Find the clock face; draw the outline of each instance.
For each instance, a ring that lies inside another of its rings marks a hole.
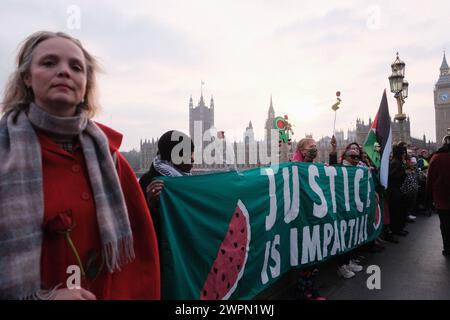
[[[448,101],[449,97],[450,96],[446,93],[444,93],[440,95],[440,96],[441,101],[445,101],[444,102]]]

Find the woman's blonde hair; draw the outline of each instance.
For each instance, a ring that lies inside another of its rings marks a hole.
[[[79,106],[87,111],[91,119],[99,109],[97,97],[96,74],[99,70],[97,59],[84,49],[80,41],[62,32],[38,31],[27,37],[20,47],[17,59],[17,65],[16,69],[10,76],[6,85],[3,102],[1,104],[3,113],[7,113],[14,110],[26,109],[34,99],[32,90],[25,85],[24,78],[29,74],[35,48],[42,42],[48,39],[59,37],[70,40],[81,49],[86,61],[87,74],[86,89],[83,103]]]

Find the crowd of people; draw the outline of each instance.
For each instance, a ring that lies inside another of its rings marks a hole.
[[[147,173],[138,182],[131,168],[119,151],[122,135],[114,130],[92,120],[98,108],[96,89],[97,61],[78,41],[65,33],[43,32],[32,33],[23,43],[18,54],[16,68],[9,80],[2,103],[3,115],[0,122],[0,241],[0,299],[160,299],[160,263],[158,246],[161,226],[158,203],[164,184],[158,177],[191,175],[194,147],[191,138],[183,133],[172,130],[163,134],[158,141],[158,153]],[[360,264],[363,251],[380,252],[385,249],[384,241],[398,243],[398,236],[407,236],[406,224],[415,222],[417,212],[434,206],[440,217],[445,256],[450,256],[450,136],[446,136],[442,149],[430,156],[424,151],[409,150],[404,142],[393,146],[388,188],[384,190],[378,183],[376,189],[384,203],[384,230],[382,236],[364,247],[337,256],[337,274],[347,280],[364,269]],[[358,143],[350,143],[339,158],[336,149],[336,140],[333,135],[329,164],[364,167],[374,171],[376,177],[376,169]],[[313,283],[319,271],[316,267],[301,270],[298,282],[298,299],[324,300]],[[292,161],[313,162],[318,154],[315,139],[301,139]],[[77,288],[66,288],[67,267],[71,265],[79,266],[82,278]],[[175,160],[173,150],[180,142],[187,145],[180,150],[191,150],[191,154],[177,154]],[[172,140],[175,133],[179,140]]]
[[[347,279],[353,278],[356,273],[364,270],[360,264],[365,252],[374,253],[382,252],[386,247],[385,242],[399,243],[398,237],[406,237],[409,233],[406,227],[408,223],[415,223],[418,214],[422,213],[429,216],[434,212],[439,214],[443,248],[442,254],[447,257],[450,255],[450,134],[444,138],[442,147],[435,153],[430,155],[426,149],[421,150],[409,148],[407,144],[403,142],[394,145],[390,156],[389,177],[389,183],[386,189],[379,183],[377,169],[362,147],[355,142],[348,144],[345,148],[340,158],[338,159],[336,139],[332,136],[331,143],[331,148],[328,165],[341,164],[345,166],[354,166],[365,167],[372,171],[376,186],[376,191],[383,203],[384,221],[383,231],[376,240],[361,247],[340,255],[336,257],[338,276]],[[300,272],[297,289],[297,298],[307,300],[321,300],[325,299],[317,290],[312,277],[319,273],[316,267],[312,273],[308,267]],[[292,157],[292,161],[304,161],[313,162],[317,153],[316,142],[310,138],[304,138],[298,143],[296,151]]]

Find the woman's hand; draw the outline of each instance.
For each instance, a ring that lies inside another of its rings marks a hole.
[[[56,290],[52,299],[55,300],[96,300],[96,296],[92,293],[82,288],[78,289],[70,289],[66,288],[64,289],[60,289]]]
[[[163,181],[159,180],[153,180],[147,187],[147,201],[152,205],[158,203],[159,199],[159,197],[164,187],[164,185]]]

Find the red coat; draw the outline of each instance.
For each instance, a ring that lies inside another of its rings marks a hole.
[[[426,189],[428,196],[431,196],[434,201],[436,209],[445,210],[450,210],[450,152],[443,152],[441,153],[436,153],[432,158],[429,165],[427,176],[427,184]]]
[[[158,247],[155,232],[150,214],[136,177],[128,163],[118,150],[122,140],[121,134],[105,126],[98,124],[108,138],[111,152],[117,154],[117,170],[125,199],[134,240],[135,260],[121,268],[121,272],[109,273],[103,268],[96,279],[92,281],[82,281],[82,287],[94,293],[98,299],[160,299],[160,276]],[[101,244],[92,191],[82,150],[79,144],[75,145],[73,154],[64,150],[44,133],[37,132],[41,145],[43,165],[44,215],[44,220],[50,219],[58,214],[70,211],[76,225],[70,233],[71,238],[80,256],[81,260],[84,266],[88,259],[88,252],[93,248],[100,256],[101,250]],[[41,266],[41,276],[44,287],[52,288],[60,283],[66,288],[66,281],[71,274],[66,274],[67,266],[79,264],[63,235],[44,232]],[[100,266],[100,257],[95,264]]]

